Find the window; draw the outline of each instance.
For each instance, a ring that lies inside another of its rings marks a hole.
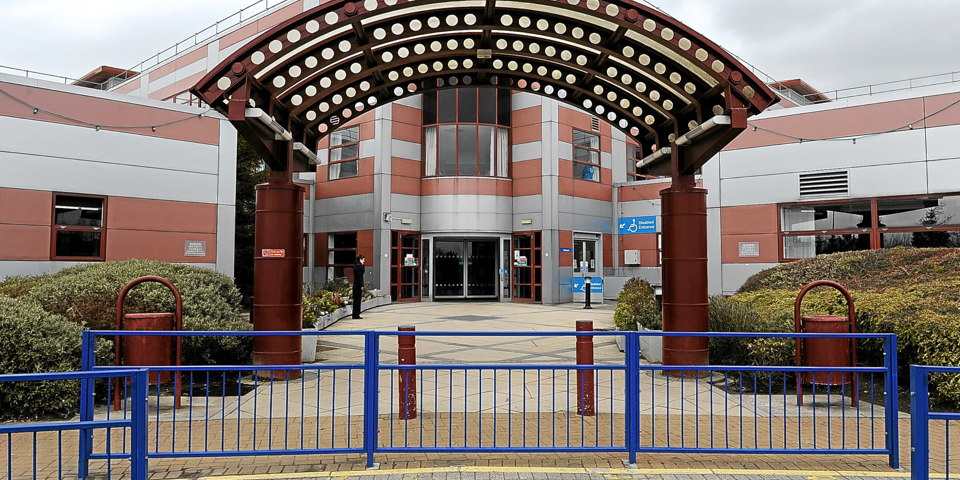
[[[599,136],[597,135],[577,130],[573,130],[573,159],[574,163],[573,170],[574,178],[577,179],[599,182],[600,178],[599,166],[600,164],[600,145]]]
[[[912,198],[877,199],[878,228],[881,248],[890,248],[900,246],[911,246],[920,248],[941,247],[955,248],[960,246],[960,196],[929,196]]]
[[[781,230],[783,237],[783,260],[813,257],[814,255],[838,252],[897,247],[960,247],[960,196],[956,195],[868,199],[815,204],[781,205]]]
[[[783,259],[807,258],[817,255],[847,251],[868,250],[871,246],[871,200],[781,206],[781,229],[786,235],[783,239]]]
[[[328,278],[341,278],[346,277],[345,270],[352,268],[356,261],[357,253],[357,236],[356,232],[351,232],[347,233],[335,233],[328,235]]]
[[[426,176],[508,176],[509,148],[510,102],[510,91],[493,88],[461,88],[437,91],[423,94],[424,154],[425,162],[424,168]]]
[[[356,126],[332,132],[330,136],[330,147],[329,151],[330,157],[328,171],[329,169],[329,179],[333,180],[358,176],[359,140],[359,127]]]
[[[105,197],[99,197],[59,194],[55,194],[54,203],[53,258],[64,259],[103,260],[104,256],[105,226]]]

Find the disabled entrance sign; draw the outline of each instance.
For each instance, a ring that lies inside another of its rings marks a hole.
[[[603,281],[602,277],[592,277],[591,282],[591,293],[603,293]],[[573,291],[576,293],[585,293],[585,282],[584,278],[580,277],[573,277]]]
[[[628,234],[651,233],[657,233],[657,216],[643,216],[641,217],[622,217],[618,219],[618,234],[623,235]]]

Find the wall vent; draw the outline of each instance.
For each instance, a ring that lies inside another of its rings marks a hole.
[[[849,194],[848,175],[848,171],[833,171],[831,172],[822,172],[802,174],[799,175],[799,194],[800,198],[818,196],[845,196]]]
[[[600,130],[600,126],[599,119],[596,117],[591,117],[591,129],[594,131],[599,132]]]

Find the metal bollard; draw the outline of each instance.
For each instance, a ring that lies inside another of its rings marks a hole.
[[[595,416],[595,405],[594,386],[595,374],[593,369],[577,369],[577,392],[578,404],[577,413],[583,416]],[[594,347],[592,335],[578,335],[576,341],[576,359],[578,365],[594,365]],[[585,320],[576,321],[576,332],[593,331],[593,321]]]
[[[416,370],[411,369],[407,370],[399,370],[399,417],[402,421],[416,418],[417,414],[416,389]],[[398,335],[398,365],[416,365],[416,337],[412,335]],[[415,326],[403,326],[398,328],[398,332],[415,331]]]
[[[584,309],[592,309],[591,302],[591,296],[592,292],[591,291],[592,277],[586,276],[584,278],[585,300],[585,304]]]

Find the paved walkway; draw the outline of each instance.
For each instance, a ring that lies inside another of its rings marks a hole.
[[[445,365],[441,370],[420,372],[414,383],[419,391],[417,418],[401,420],[398,406],[400,371],[383,370],[380,377],[379,444],[383,447],[410,445],[469,447],[497,446],[623,445],[624,372],[613,369],[597,371],[596,417],[577,416],[575,338],[536,336],[536,332],[573,331],[576,320],[593,320],[596,328],[612,328],[613,304],[603,304],[590,311],[574,304],[556,306],[466,302],[393,304],[365,312],[363,320],[342,319],[328,331],[374,330],[395,331],[398,325],[413,325],[420,331],[483,332],[532,332],[528,337],[417,337],[418,365]],[[727,478],[904,476],[888,468],[882,455],[759,455],[684,454],[672,453],[639,454],[637,468],[623,469],[624,453],[513,453],[377,454],[380,471],[365,472],[365,457],[357,454],[199,458],[150,460],[152,478],[189,478],[255,474],[262,478],[590,478]],[[171,397],[151,398],[150,450],[173,450],[356,447],[362,446],[363,370],[330,367],[363,363],[362,336],[321,336],[316,367],[297,380],[265,382],[242,375],[218,388],[244,393],[240,397],[216,393],[184,400],[184,408],[174,412]],[[755,448],[790,446],[796,448],[854,446],[883,446],[882,408],[863,396],[855,405],[841,395],[806,397],[804,407],[795,407],[795,399],[772,391],[753,395],[753,378],[700,375],[678,379],[644,371],[641,375],[641,445],[646,446],[719,446]],[[624,361],[612,335],[594,337],[596,365],[621,366]],[[13,440],[14,479],[29,471],[29,442]],[[396,365],[396,337],[384,336],[379,347],[381,365]],[[909,421],[901,415],[901,465],[909,463]],[[42,457],[38,463],[49,474],[56,472],[56,455]],[[463,364],[506,365],[510,368],[476,370],[458,369]],[[64,453],[76,452],[75,440],[65,435]],[[105,474],[104,462],[92,462],[97,476]],[[65,472],[75,472],[75,461],[65,461]],[[545,369],[518,368],[532,364],[552,366]],[[123,438],[115,438],[113,449],[122,448]],[[7,451],[6,438],[0,438],[0,452]],[[114,462],[115,473],[125,468],[124,462]],[[40,444],[58,441],[41,435]],[[101,435],[98,452],[106,447]]]

